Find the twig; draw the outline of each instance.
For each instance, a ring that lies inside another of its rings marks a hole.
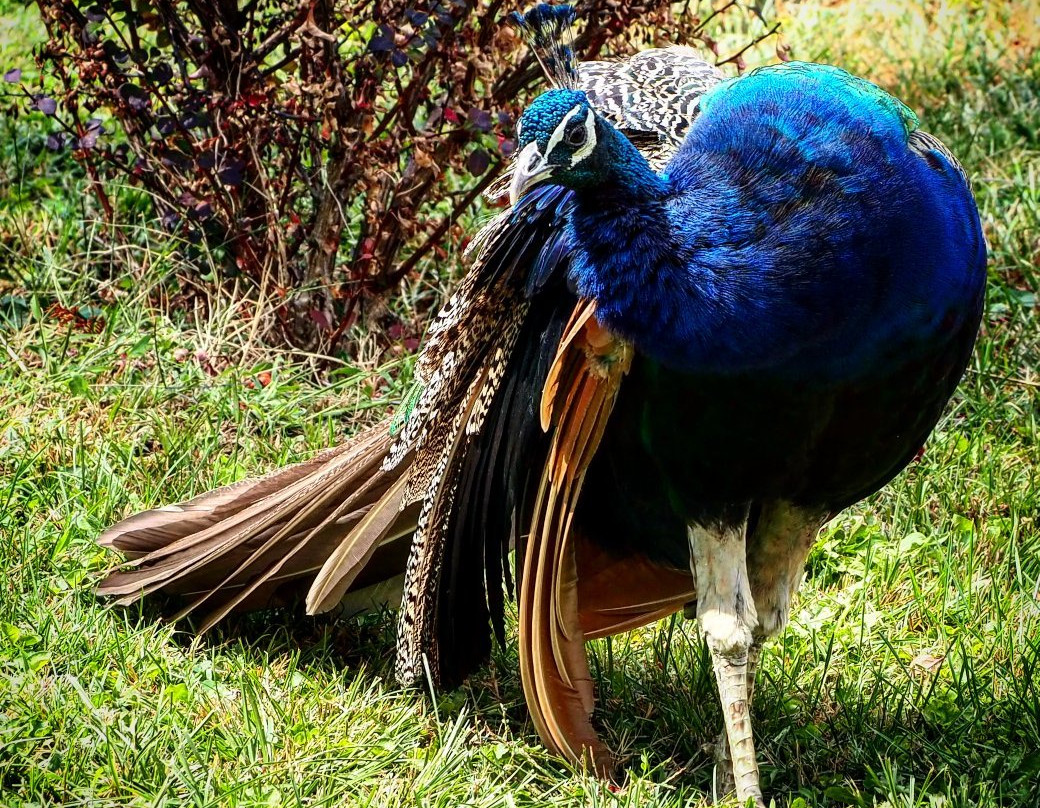
[[[692,30],[694,34],[696,34],[705,29],[708,23],[717,16],[723,13],[733,6],[737,5],[737,0],[731,0],[719,8],[714,10]],[[684,10],[685,14],[688,6]]]
[[[393,272],[388,274],[385,280],[385,288],[390,288],[405,277],[444,235],[463,210],[475,201],[482,194],[484,190],[498,175],[499,170],[489,169],[481,180],[454,207],[450,214],[444,217],[422,245],[418,248]]]
[[[732,62],[736,62],[749,50],[758,44],[779,31],[781,23],[777,22],[770,29],[756,38],[746,45],[739,51],[726,59],[715,63],[720,66]]]

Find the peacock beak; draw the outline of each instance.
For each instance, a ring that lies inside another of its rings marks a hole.
[[[533,141],[522,149],[516,159],[509,191],[510,201],[513,206],[529,188],[550,178],[553,170],[539,150],[537,142]]]

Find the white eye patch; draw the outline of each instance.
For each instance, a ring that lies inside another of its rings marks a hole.
[[[547,160],[551,159],[552,154],[557,145],[563,140],[568,123],[577,113],[580,109],[580,106],[575,106],[567,112],[550,136],[547,142],[545,150],[545,157]]]
[[[582,146],[575,151],[570,160],[571,167],[575,166],[582,160],[589,156],[595,148],[596,144],[594,113],[591,108],[587,108],[584,123],[586,130],[586,139]],[[547,142],[545,152],[546,160],[550,159],[555,148],[564,140],[569,121],[581,110],[581,106],[576,106],[568,111],[554,130]]]
[[[591,154],[596,146],[595,119],[593,109],[587,109],[584,124],[586,131],[586,136],[584,144],[573,153],[571,160],[571,167],[575,166]]]

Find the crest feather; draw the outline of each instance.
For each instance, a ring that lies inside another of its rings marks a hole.
[[[571,26],[575,18],[575,9],[569,5],[552,6],[547,3],[541,3],[523,15],[513,11],[508,18],[516,27],[534,53],[552,85],[561,89],[578,89],[577,65],[574,53]]]

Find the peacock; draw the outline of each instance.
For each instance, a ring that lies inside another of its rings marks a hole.
[[[493,641],[506,642],[505,602],[516,597],[520,674],[532,721],[548,749],[608,776],[615,764],[592,724],[594,695],[584,642],[641,626],[683,610],[697,619],[714,667],[725,725],[717,746],[721,770],[738,798],[763,803],[749,712],[762,646],[785,627],[810,547],[827,519],[885,485],[914,458],[942,413],[969,360],[983,311],[987,250],[968,178],[943,143],[922,131],[912,111],[879,88],[834,66],[789,61],[728,79],[685,46],[646,50],[619,62],[578,62],[572,48],[573,8],[543,4],[515,19],[551,81],[518,119],[516,156],[505,185],[511,204],[474,239],[472,265],[433,323],[415,368],[416,386],[399,414],[311,460],[123,520],[99,539],[129,559],[100,583],[99,592],[128,603],[158,591],[180,595],[205,630],[230,613],[304,598],[308,613],[399,605],[397,677],[452,688],[487,659]]]

